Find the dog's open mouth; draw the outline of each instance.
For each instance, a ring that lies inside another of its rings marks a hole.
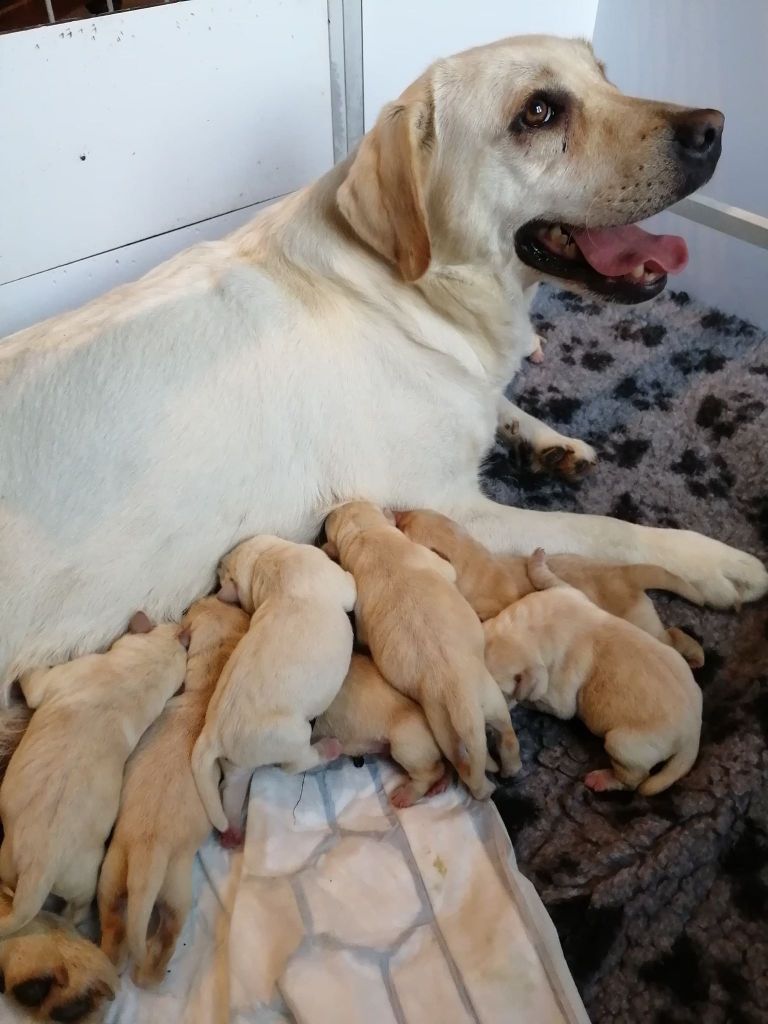
[[[678,236],[652,234],[634,224],[608,228],[587,229],[535,220],[527,223],[516,232],[515,241],[517,254],[524,263],[548,275],[582,284],[590,290],[617,302],[631,304],[652,298],[665,288],[668,273],[678,273],[686,266],[688,258],[686,242]]]

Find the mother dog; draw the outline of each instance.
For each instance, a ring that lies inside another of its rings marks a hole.
[[[137,607],[156,617],[174,616],[212,586],[217,559],[241,540],[258,532],[309,541],[334,503],[359,496],[393,508],[430,507],[452,515],[491,548],[528,553],[538,546],[619,561],[657,562],[699,586],[712,605],[725,606],[763,594],[768,577],[757,559],[694,533],[649,529],[603,518],[514,509],[497,505],[480,493],[477,467],[493,440],[500,394],[531,344],[524,291],[546,275],[569,280],[627,303],[657,294],[680,259],[682,242],[623,227],[660,210],[708,181],[719,156],[723,115],[624,97],[609,83],[587,43],[543,37],[509,39],[437,62],[383,113],[356,153],[312,186],[285,200],[225,240],[186,251],[138,282],[14,336],[0,348],[0,679],[4,695],[20,669],[102,646],[122,630]],[[579,455],[580,442],[560,439]]]

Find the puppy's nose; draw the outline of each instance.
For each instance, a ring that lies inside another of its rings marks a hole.
[[[698,109],[679,114],[674,121],[674,138],[682,158],[693,161],[706,160],[715,160],[720,156],[721,142],[724,123],[724,116],[720,111],[712,109]]]

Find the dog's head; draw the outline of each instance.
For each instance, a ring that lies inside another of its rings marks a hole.
[[[609,82],[589,43],[544,36],[511,38],[437,62],[394,103],[384,108],[374,128],[364,138],[337,193],[338,208],[360,238],[398,268],[406,281],[417,281],[433,264],[506,266],[516,258],[529,269],[528,280],[552,276],[624,303],[644,300],[664,289],[667,272],[682,269],[688,256],[682,238],[652,236],[633,225],[694,191],[711,177],[720,155],[723,115],[717,111],[692,109],[624,96]]]

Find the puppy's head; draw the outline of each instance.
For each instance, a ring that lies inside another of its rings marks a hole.
[[[254,610],[254,573],[257,562],[267,553],[278,552],[291,545],[280,538],[270,535],[260,535],[242,543],[222,559],[219,569],[219,577],[221,588],[217,596],[219,600],[228,603],[238,603],[247,613],[252,614]]]
[[[345,538],[357,532],[370,529],[394,527],[395,515],[391,512],[385,513],[381,508],[370,502],[364,501],[350,501],[333,510],[325,520],[325,531],[327,540],[338,551]]]
[[[411,540],[432,550],[446,560],[451,561],[456,550],[467,537],[466,532],[456,523],[448,517],[432,510],[421,509],[396,513],[395,518],[398,528]]]
[[[624,96],[611,84],[588,42],[543,36],[511,38],[437,62],[394,103],[385,107],[373,129],[365,136],[337,193],[338,208],[361,239],[398,269],[405,280],[416,281],[432,266],[488,265],[498,270],[517,258],[521,281],[553,276],[618,301],[635,302],[654,296],[665,286],[667,272],[682,269],[687,259],[684,241],[670,236],[660,239],[629,225],[656,213],[698,188],[711,177],[720,155],[723,116],[719,111],[691,109]]]

